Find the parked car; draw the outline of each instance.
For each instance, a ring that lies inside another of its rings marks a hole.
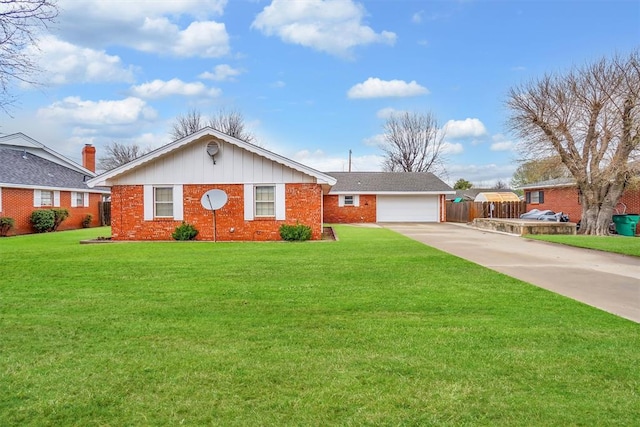
[[[533,209],[520,215],[520,219],[525,219],[545,221],[562,222],[569,222],[569,216],[560,212],[557,213],[553,211],[549,210],[543,210]]]

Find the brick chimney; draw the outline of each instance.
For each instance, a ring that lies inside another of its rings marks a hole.
[[[86,144],[82,150],[82,163],[83,167],[95,173],[96,167],[96,163],[95,158],[96,148],[90,144]]]

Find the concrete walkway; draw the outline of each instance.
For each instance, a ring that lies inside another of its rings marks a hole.
[[[419,224],[389,223],[381,225],[425,244],[489,268],[636,322],[640,323],[640,259],[633,257],[577,248],[537,241],[516,236],[476,229],[463,224],[445,223],[423,223]]]

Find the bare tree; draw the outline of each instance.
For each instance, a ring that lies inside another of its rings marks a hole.
[[[640,148],[640,52],[636,50],[625,57],[602,58],[598,61],[573,70],[563,75],[546,75],[540,79],[511,89],[508,95],[507,104],[511,111],[509,121],[510,128],[522,139],[521,150],[531,158],[541,158],[558,155],[576,182],[579,190],[582,213],[580,233],[606,235],[613,211],[622,193],[634,176],[630,161]]]
[[[38,31],[52,23],[58,15],[58,9],[54,0],[0,0],[0,108],[8,114],[7,107],[16,99],[10,92],[11,82],[17,81],[35,84],[34,76],[39,71],[39,67],[32,57],[27,53],[26,48],[30,46],[37,46],[38,42],[37,37]]]
[[[562,162],[559,156],[553,156],[551,157],[526,161],[521,163],[512,176],[511,183],[512,187],[518,187],[537,182],[550,180],[569,176],[569,172]]]
[[[239,111],[222,109],[205,120],[199,110],[191,109],[184,115],[178,116],[172,127],[171,136],[175,139],[179,139],[196,132],[206,126],[209,126],[232,137],[251,143],[255,143],[256,138],[251,132],[246,129],[244,117]]]
[[[384,143],[380,146],[384,153],[383,168],[387,171],[424,172],[435,172],[444,171],[443,162],[443,146],[444,132],[439,129],[437,121],[431,113],[423,114],[406,112],[391,115],[387,120],[384,126]]]
[[[122,144],[114,141],[105,146],[105,155],[99,158],[99,167],[104,170],[110,170],[136,159],[149,152],[149,148],[142,148],[136,144],[128,145]]]

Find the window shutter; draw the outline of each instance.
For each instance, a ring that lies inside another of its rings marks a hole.
[[[54,191],[53,194],[54,197],[53,204],[54,207],[60,207],[60,191]]]
[[[153,219],[154,207],[153,186],[149,185],[143,185],[143,194],[144,216],[144,220],[148,221]]]
[[[539,191],[539,203],[542,204],[544,203],[544,191]]]
[[[77,207],[77,192],[71,192],[71,207]]]
[[[285,184],[276,184],[275,189],[275,216],[276,220],[286,220],[286,214],[285,191]]]
[[[83,196],[84,207],[89,207],[90,200],[90,196],[89,193],[84,193]]]
[[[0,188],[0,212],[2,212],[2,188]]]
[[[353,206],[358,207],[359,205],[359,195],[354,195],[353,198]]]
[[[254,219],[254,208],[253,204],[254,200],[254,188],[252,184],[244,184],[244,220],[249,221]]]
[[[339,207],[344,207],[344,195],[339,195],[339,199],[338,204]]]
[[[174,220],[183,220],[183,185],[173,185],[173,214]]]
[[[36,207],[41,207],[41,190],[36,190],[38,189],[34,190],[34,201],[33,206]]]
[[[527,192],[526,191],[525,198],[526,203],[531,203],[531,192]]]

